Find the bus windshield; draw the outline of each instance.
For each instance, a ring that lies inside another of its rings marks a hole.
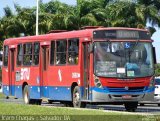
[[[152,76],[154,73],[153,64],[152,47],[151,43],[143,42],[138,42],[140,41],[134,42],[112,42],[108,41],[104,42],[95,42],[94,47],[94,72],[96,76],[108,77],[129,78],[141,77]]]

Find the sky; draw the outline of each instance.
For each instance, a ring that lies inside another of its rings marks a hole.
[[[0,0],[0,17],[2,17],[4,15],[3,8],[7,6],[11,7],[11,8],[14,12],[14,3],[18,3],[20,6],[25,7],[31,7],[36,6],[36,0]],[[153,44],[156,48],[156,54],[157,60],[160,64],[160,48],[159,50],[160,46],[160,28],[156,28],[156,32],[153,34],[152,39],[154,40]],[[76,0],[58,0],[67,4],[74,5],[76,5]],[[43,0],[43,3],[47,3],[48,2],[52,0]]]

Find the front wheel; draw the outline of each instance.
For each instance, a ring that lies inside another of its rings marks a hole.
[[[124,103],[126,111],[133,112],[135,112],[136,108],[137,110],[138,102],[127,102],[125,103]]]
[[[140,106],[144,106],[144,103],[140,103]]]
[[[80,89],[77,85],[73,90],[72,97],[73,101],[72,99],[73,103],[73,107],[80,108],[85,108],[86,107],[86,103],[85,102],[81,102]]]

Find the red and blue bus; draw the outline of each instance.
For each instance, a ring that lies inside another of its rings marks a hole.
[[[3,65],[2,69],[3,81],[3,92],[7,97],[14,96],[17,98],[23,98],[26,104],[41,104],[43,98],[47,98],[51,102],[58,101],[68,106],[81,107],[85,107],[87,103],[94,104],[104,104],[112,102],[115,103],[124,103],[126,110],[136,110],[139,101],[152,100],[154,95],[154,66],[155,54],[153,50],[152,42],[149,32],[143,29],[131,28],[106,28],[100,27],[98,28],[88,28],[81,30],[64,32],[56,31],[59,33],[54,33],[54,32],[43,35],[35,36],[29,36],[4,40],[3,53]]]

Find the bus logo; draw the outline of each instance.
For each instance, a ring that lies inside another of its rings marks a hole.
[[[30,78],[30,68],[22,68],[21,71],[21,80],[29,80]]]

